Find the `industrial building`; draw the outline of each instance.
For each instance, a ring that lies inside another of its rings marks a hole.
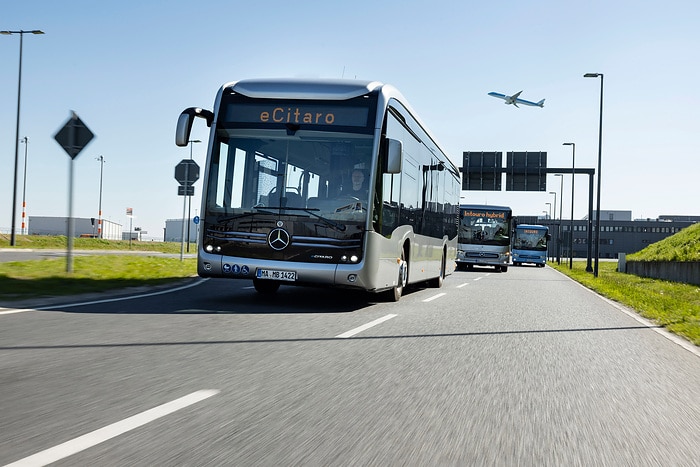
[[[164,241],[169,242],[182,242],[183,240],[183,219],[167,219],[164,234]],[[199,230],[199,225],[193,222],[189,222],[189,233],[185,230],[184,234],[185,242],[196,243]]]
[[[678,232],[683,229],[700,221],[700,216],[679,216],[667,215],[661,216],[657,219],[642,219],[632,220],[632,211],[607,211],[601,210],[599,258],[616,259],[620,253],[630,254],[641,250],[650,244],[655,243]],[[560,256],[568,259],[573,225],[573,258],[588,258],[588,232],[590,228],[593,233],[591,248],[595,252],[595,231],[596,225],[594,212],[593,219],[567,220],[551,219],[534,216],[515,216],[518,223],[536,224],[548,226],[552,237],[549,243],[549,257]]]
[[[28,235],[58,235],[67,236],[68,232],[68,217],[28,216]],[[75,237],[87,237],[96,238],[98,235],[98,219],[94,218],[73,218],[74,224]],[[122,225],[108,220],[102,219],[102,233],[101,238],[111,240],[122,240]]]

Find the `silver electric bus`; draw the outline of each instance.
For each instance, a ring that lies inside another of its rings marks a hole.
[[[459,248],[456,261],[458,269],[470,269],[474,266],[493,266],[497,272],[506,272],[510,263],[511,255],[512,211],[510,207],[485,205],[460,205]]]
[[[187,146],[195,117],[202,117],[211,129],[204,173],[198,254],[199,276],[251,280],[259,293],[275,293],[281,284],[340,287],[385,293],[390,300],[399,300],[407,284],[427,281],[439,288],[445,276],[453,271],[456,254],[460,187],[459,171],[447,157],[396,88],[378,82],[338,80],[263,79],[232,82],[220,87],[212,111],[188,107],[179,117],[176,130],[176,145]]]

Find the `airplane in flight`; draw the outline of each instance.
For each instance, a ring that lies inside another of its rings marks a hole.
[[[499,98],[504,100],[506,105],[511,104],[516,107],[520,104],[531,106],[543,107],[545,99],[543,99],[537,102],[533,102],[519,98],[519,96],[523,91],[517,93],[510,96],[494,92],[489,92],[488,95],[494,97]]]

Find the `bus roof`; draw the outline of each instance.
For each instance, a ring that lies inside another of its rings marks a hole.
[[[319,78],[311,79],[289,78],[262,78],[258,79],[247,79],[225,83],[219,91],[218,102],[223,93],[228,90],[253,98],[344,100],[362,96],[372,92],[377,92],[380,96],[381,105],[385,105],[392,98],[398,100],[406,109],[440,150],[444,152],[442,147],[401,93],[391,85],[376,81],[345,79],[327,79]],[[459,178],[459,170],[448,155],[444,154],[450,170]]]
[[[248,97],[257,98],[304,99],[343,100],[361,96],[386,86],[382,83],[375,81],[369,81],[342,79],[295,79],[271,78],[269,79],[247,79],[229,83],[223,86]]]

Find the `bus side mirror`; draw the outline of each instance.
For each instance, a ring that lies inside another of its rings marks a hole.
[[[549,240],[547,241],[551,240],[552,237],[551,234],[547,233],[546,236],[546,240]]]
[[[207,110],[192,107],[184,110],[180,115],[177,122],[176,131],[176,145],[182,147],[186,147],[189,143],[194,117],[200,117],[205,119],[209,128],[213,122],[214,114]]]
[[[386,163],[386,168],[385,172],[391,174],[397,174],[401,172],[402,164],[402,145],[401,141],[389,138],[387,140]]]

